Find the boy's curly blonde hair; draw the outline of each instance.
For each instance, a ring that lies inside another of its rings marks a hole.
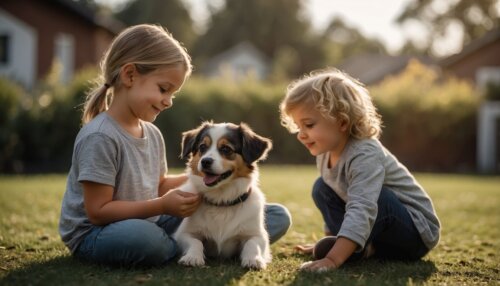
[[[369,138],[379,138],[381,133],[381,118],[376,109],[367,90],[362,83],[342,72],[336,69],[329,69],[315,71],[293,82],[288,86],[286,95],[280,105],[281,119],[281,124],[294,134],[298,129],[290,115],[290,112],[299,106],[306,104],[317,109],[324,117],[331,120],[336,119],[347,123],[350,136],[358,139]]]

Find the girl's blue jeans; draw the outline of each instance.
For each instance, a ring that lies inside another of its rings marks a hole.
[[[416,260],[421,258],[429,251],[423,242],[406,208],[399,200],[393,192],[384,186],[378,199],[378,213],[370,235],[365,245],[372,243],[375,249],[375,257],[386,259],[409,260]],[[327,228],[333,235],[337,235],[342,224],[346,210],[345,209],[346,204],[320,177],[315,183],[313,187],[312,196],[315,203],[322,215]],[[358,260],[362,255],[362,251],[352,255],[348,261]]]
[[[176,243],[171,237],[182,221],[182,218],[165,215],[161,215],[159,220],[155,223],[140,219],[130,219],[117,222],[104,226],[94,226],[92,230],[86,236],[74,253],[75,257],[85,260],[102,264],[125,266],[149,266],[162,265],[174,257],[178,251]],[[291,224],[291,216],[287,209],[283,206],[278,204],[266,204],[265,209],[265,218],[266,228],[269,234],[271,243],[275,242],[286,233]]]

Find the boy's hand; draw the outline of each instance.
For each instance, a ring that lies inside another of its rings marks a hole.
[[[196,211],[199,206],[201,202],[201,196],[198,194],[189,193],[178,190],[171,190],[161,197],[163,203],[163,207],[164,213],[174,216],[181,217],[187,217],[191,215]]]
[[[334,244],[328,252],[324,258],[313,261],[309,261],[302,264],[300,268],[301,270],[322,272],[338,268],[350,257],[355,250],[357,246],[355,242],[347,238],[343,237],[338,237],[334,242]],[[316,245],[320,244],[322,240],[320,240]]]
[[[321,272],[332,270],[338,268],[336,264],[330,259],[326,257],[324,258],[319,260],[313,261],[309,261],[304,263],[300,266],[300,270],[310,271]]]
[[[327,258],[326,258],[314,261],[309,261],[304,263],[300,266],[300,270],[311,271],[321,272],[330,270],[338,268],[333,261]],[[314,244],[306,244],[304,245],[295,245],[294,249],[304,254],[312,254],[315,246]]]

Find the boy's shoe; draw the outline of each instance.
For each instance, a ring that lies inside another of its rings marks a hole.
[[[313,256],[315,260],[323,259],[328,253],[331,250],[337,239],[337,237],[335,236],[326,236],[318,241],[315,245],[313,249]]]

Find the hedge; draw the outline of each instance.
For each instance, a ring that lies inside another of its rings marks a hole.
[[[404,72],[396,76],[387,78],[379,84],[369,89],[377,105],[385,123],[384,132],[381,141],[407,165],[413,169],[421,171],[471,171],[475,170],[476,144],[476,122],[478,106],[481,99],[478,93],[469,82],[451,77],[445,78],[440,77],[437,71],[429,68],[414,60],[408,66]]]
[[[473,171],[475,162],[475,142],[477,106],[480,100],[477,93],[469,83],[451,78],[441,78],[437,72],[413,61],[401,75],[387,78],[378,85],[368,87],[382,116],[385,126],[381,140],[400,160],[412,170],[425,171]],[[0,144],[1,155],[0,172],[67,172],[71,162],[71,154],[75,137],[80,127],[81,105],[90,80],[96,75],[95,69],[88,69],[79,73],[70,85],[65,87],[49,80],[42,82],[40,87],[27,96],[19,87],[0,80],[0,105],[2,117]],[[273,84],[259,82],[250,78],[236,83],[228,79],[205,79],[192,77],[174,99],[174,106],[160,115],[155,122],[163,133],[166,142],[169,167],[181,167],[184,163],[179,158],[182,132],[197,127],[204,119],[216,122],[247,122],[257,133],[272,139],[274,147],[265,163],[282,164],[314,164],[314,159],[300,143],[280,125],[278,106],[285,92],[287,83]],[[5,133],[9,135],[10,141],[4,139]]]

